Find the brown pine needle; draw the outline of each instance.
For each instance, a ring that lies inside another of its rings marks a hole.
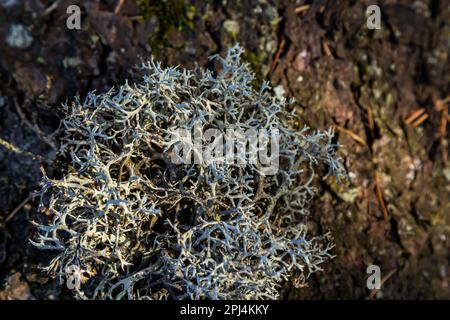
[[[412,126],[415,127],[416,127],[423,123],[429,116],[427,113],[425,113],[414,122],[413,122]]]
[[[375,179],[376,189],[376,194],[381,207],[384,215],[385,220],[389,219],[388,218],[388,211],[385,204],[381,190],[379,180],[379,176],[377,171],[375,171],[374,175]]]
[[[337,126],[337,129],[345,134],[346,134],[352,138],[353,139],[360,144],[364,146],[368,146],[367,145],[366,141],[355,133],[351,131],[340,126]]]
[[[271,72],[273,72],[279,61],[280,56],[283,51],[285,45],[285,41],[283,38],[280,43],[279,47],[275,55],[275,57],[271,67]]]
[[[373,116],[372,110],[370,109],[369,108],[367,113],[369,128],[372,130],[374,130],[375,126]]]
[[[145,18],[141,15],[136,15],[138,16],[130,16],[125,18],[132,21],[139,21],[144,19]]]
[[[124,2],[124,0],[119,0],[116,6],[114,12],[116,16],[119,13],[123,6]]]
[[[12,219],[32,198],[32,194],[29,194],[27,198],[20,203],[5,219],[4,222],[6,223]]]
[[[449,117],[448,113],[444,112],[441,113],[440,122],[440,126],[439,130],[440,136],[441,139],[445,139],[446,130],[447,124],[447,120],[448,122]]]
[[[404,122],[409,125],[410,124],[415,120],[421,115],[425,112],[425,109],[423,108],[421,108],[413,112],[408,116],[405,118]]]
[[[294,12],[298,14],[306,11],[310,8],[310,5],[301,5],[303,6],[299,6],[294,9]]]

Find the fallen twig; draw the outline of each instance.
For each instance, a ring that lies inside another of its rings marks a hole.
[[[44,159],[43,157],[39,155],[35,155],[34,153],[27,151],[23,150],[7,141],[6,141],[1,138],[0,139],[0,145],[3,146],[10,151],[15,152],[15,153],[27,156],[33,159],[33,160],[44,161]]]
[[[388,211],[385,204],[381,190],[379,180],[379,176],[377,171],[375,171],[374,175],[375,179],[376,189],[376,194],[381,207],[384,215],[385,220],[389,219],[388,218]]]
[[[375,127],[374,119],[373,118],[373,114],[371,109],[368,109],[367,113],[369,128],[373,131]]]
[[[13,101],[16,108],[16,110],[23,123],[36,133],[39,138],[45,142],[55,150],[57,149],[56,144],[52,141],[51,136],[53,135],[48,136],[35,124],[33,124],[27,119],[20,106],[17,100],[18,99],[14,97]]]
[[[413,112],[408,116],[405,118],[404,122],[409,125],[410,124],[425,112],[425,109],[423,108],[421,108]]]
[[[415,121],[412,124],[413,127],[416,127],[423,123],[429,116],[426,112],[425,114],[424,114]]]
[[[56,10],[59,5],[61,1],[62,0],[57,0],[44,10],[43,15],[46,16],[50,14],[55,10]]]
[[[450,101],[450,96],[447,97],[441,100],[435,97],[433,97],[434,106],[436,110],[440,113],[439,128],[440,146],[441,148],[442,158],[444,162],[447,162],[448,158],[447,145],[446,147],[445,140],[447,129],[447,122],[448,122],[450,118],[449,116],[448,109],[446,106]]]
[[[279,47],[275,55],[274,61],[273,62],[271,66],[271,72],[273,72],[279,61],[279,59],[284,48],[285,44],[285,40],[283,38],[280,43]]]
[[[395,268],[391,270],[381,279],[380,283],[381,287],[388,279],[394,275],[397,270]],[[371,300],[374,299],[376,294],[380,289],[373,289],[370,294],[368,298],[369,299]]]
[[[124,0],[119,0],[115,8],[114,13],[116,16],[119,13],[123,6],[124,2]]]

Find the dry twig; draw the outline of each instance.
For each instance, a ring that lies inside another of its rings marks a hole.
[[[355,133],[350,130],[344,128],[340,126],[337,126],[337,129],[343,133],[348,135],[349,136],[354,140],[360,144],[364,146],[368,146],[367,145],[366,141]]]
[[[389,219],[388,218],[388,211],[385,204],[381,189],[379,179],[379,175],[377,171],[375,171],[374,176],[375,177],[376,191],[377,198],[379,202],[383,212],[385,220]]]
[[[271,68],[271,72],[273,72],[278,64],[279,63],[279,59],[284,48],[285,44],[285,40],[283,38],[280,43],[279,47],[275,55],[274,61],[272,63]]]
[[[381,279],[380,283],[381,285],[381,286],[390,278],[394,275],[397,270],[395,268],[391,270]],[[373,289],[370,294],[368,298],[369,299],[371,300],[375,298],[376,293],[380,290],[378,289]]]

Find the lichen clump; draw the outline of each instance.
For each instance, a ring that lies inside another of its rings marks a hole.
[[[67,116],[63,121],[60,156],[71,163],[62,179],[44,178],[39,193],[40,207],[46,214],[36,224],[38,234],[32,243],[40,249],[54,250],[54,257],[46,269],[66,282],[68,267],[79,269],[80,285],[73,288],[77,298],[114,299],[277,299],[282,282],[288,281],[294,272],[301,283],[313,272],[321,270],[320,265],[331,257],[329,236],[308,237],[304,219],[308,212],[308,205],[315,193],[313,185],[317,165],[323,165],[338,180],[344,173],[339,159],[335,155],[336,144],[332,142],[332,130],[312,132],[294,129],[295,117],[287,111],[285,99],[273,96],[267,82],[257,89],[251,84],[254,77],[247,64],[241,62],[242,48],[234,45],[225,58],[214,56],[223,66],[217,74],[207,70],[190,71],[173,67],[164,68],[152,59],[143,65],[143,77],[102,94],[90,93],[84,102],[76,101],[67,107]],[[213,128],[262,129],[279,130],[279,168],[275,174],[264,175],[254,163],[230,163],[226,162],[175,164],[171,157],[175,144],[168,136],[179,128],[192,128],[199,124],[202,129]]]

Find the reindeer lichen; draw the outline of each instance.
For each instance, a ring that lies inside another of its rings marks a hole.
[[[339,179],[344,173],[339,159],[335,155],[336,144],[332,142],[333,132],[329,130],[312,132],[306,127],[299,131],[294,129],[295,116],[286,109],[286,99],[273,96],[266,82],[257,91],[251,84],[254,77],[248,66],[239,59],[243,49],[234,45],[225,58],[213,56],[221,62],[222,70],[216,74],[208,70],[189,71],[175,67],[162,68],[160,63],[151,60],[143,65],[144,76],[103,94],[90,93],[86,99],[66,106],[67,115],[62,124],[60,156],[71,163],[62,179],[44,178],[39,192],[40,208],[47,214],[35,222],[38,234],[32,242],[38,248],[54,251],[54,258],[46,268],[50,274],[65,280],[67,268],[76,266],[82,283],[73,289],[77,298],[96,299],[277,299],[282,283],[296,273],[303,283],[311,273],[321,270],[321,264],[331,257],[329,235],[308,238],[304,217],[308,215],[308,205],[316,191],[313,185],[317,165],[325,165],[329,174]],[[240,164],[221,161],[209,163],[173,163],[173,155],[177,142],[169,138],[178,128],[193,129],[195,125],[201,128],[275,130],[280,131],[278,169],[274,174],[263,174],[259,166],[251,162]]]

